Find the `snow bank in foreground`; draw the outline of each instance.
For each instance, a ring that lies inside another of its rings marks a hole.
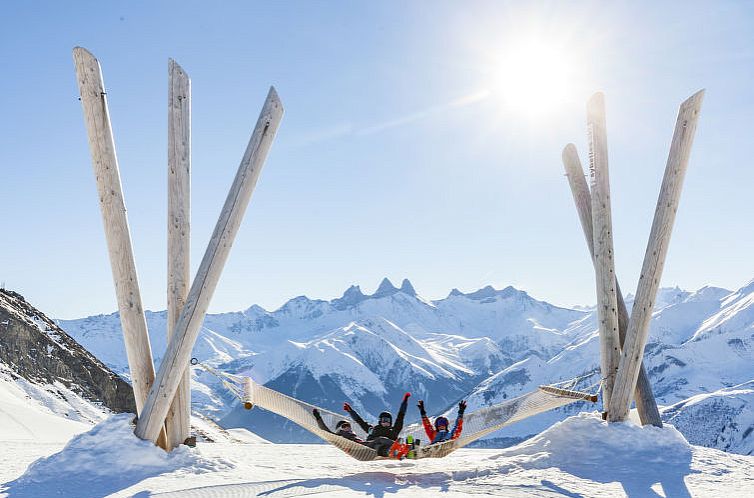
[[[131,424],[134,414],[118,414],[110,417],[87,432],[74,437],[60,452],[34,462],[21,477],[7,485],[6,491],[13,497],[30,496],[49,496],[56,495],[86,497],[97,497],[106,495],[151,477],[180,470],[185,473],[194,474],[230,469],[234,466],[227,461],[219,459],[210,460],[202,456],[195,450],[182,446],[168,453],[148,442],[137,438],[133,433],[134,428]]]
[[[685,481],[686,476],[692,474],[693,449],[680,432],[668,424],[661,428],[650,426],[640,426],[630,422],[607,424],[597,412],[579,414],[557,423],[538,435],[514,447],[502,450],[500,454],[492,458],[503,464],[496,472],[511,472],[528,469],[541,470],[553,468],[584,480],[605,484],[619,482],[628,496],[653,496],[651,488],[659,483],[667,496],[689,496]]]
[[[509,457],[525,457],[540,466],[545,465],[549,467],[596,466],[603,469],[609,462],[626,463],[632,462],[653,463],[690,462],[692,449],[682,434],[673,427],[666,424],[663,428],[636,425],[632,422],[607,424],[597,412],[587,413],[582,412],[552,426],[538,435],[514,447],[503,451],[502,455]]]

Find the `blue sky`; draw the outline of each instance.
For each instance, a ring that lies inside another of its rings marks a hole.
[[[0,280],[52,316],[70,318],[115,311],[116,305],[71,54],[73,46],[85,46],[99,58],[103,69],[145,308],[165,309],[166,261],[166,135],[167,59],[175,58],[191,76],[193,96],[192,264],[197,268],[269,85],[276,86],[287,110],[212,303],[211,311],[239,310],[256,303],[273,310],[294,295],[335,298],[352,283],[372,292],[385,275],[397,282],[407,276],[423,296],[439,299],[455,286],[466,292],[488,284],[518,286],[538,298],[564,305],[595,302],[594,275],[559,157],[564,144],[574,141],[586,163],[585,102],[595,90],[606,94],[617,274],[626,293],[635,289],[679,103],[701,87],[707,92],[662,283],[691,289],[710,284],[736,288],[754,277],[751,137],[754,105],[754,4],[747,2],[613,2],[182,2],[5,2],[0,8],[0,53],[2,57],[0,140]],[[562,55],[539,82],[542,98],[552,102],[536,113],[529,112],[526,73],[512,63],[523,40],[533,41]]]

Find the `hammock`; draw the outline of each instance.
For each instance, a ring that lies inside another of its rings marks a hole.
[[[416,458],[440,458],[506,426],[535,415],[578,401],[597,402],[597,395],[558,387],[554,385],[546,385],[533,391],[492,406],[481,408],[465,415],[463,423],[463,432],[459,438],[432,445],[415,447]],[[295,423],[360,461],[366,461],[390,458],[378,455],[376,450],[319,428],[311,410],[318,409],[326,426],[334,429],[337,422],[346,418],[343,414],[339,414],[296,399],[256,383],[249,377],[237,376],[218,371],[205,365],[198,365],[218,378],[244,405],[247,410],[257,406],[281,416]],[[401,434],[404,439],[412,435],[415,440],[426,441],[426,435],[420,423],[405,427]],[[354,433],[361,439],[366,439],[366,435],[357,424],[353,424]]]

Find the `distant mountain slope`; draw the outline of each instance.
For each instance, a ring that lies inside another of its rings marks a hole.
[[[27,302],[20,294],[0,288],[0,373],[6,381],[13,381],[28,394],[49,407],[56,413],[64,414],[74,420],[95,422],[103,415],[90,404],[99,404],[110,410],[131,412],[135,411],[132,389],[127,383],[74,340],[50,319]]]
[[[499,291],[489,286],[466,295],[454,289],[446,299],[430,301],[420,297],[407,279],[398,288],[385,278],[373,295],[364,295],[357,285],[346,290],[342,297],[329,301],[296,297],[274,312],[253,306],[244,311],[207,316],[193,355],[203,361],[231,372],[247,374],[273,388],[336,411],[347,399],[368,418],[385,409],[394,410],[406,390],[426,401],[431,413],[450,412],[457,400],[468,397],[470,409],[487,406],[546,384],[579,377],[577,389],[596,389],[599,379],[599,345],[594,309],[573,310],[552,306],[510,286]],[[740,403],[742,394],[726,390],[754,380],[754,282],[734,292],[709,286],[692,293],[678,288],[660,289],[644,359],[659,404],[666,406],[664,417],[683,422],[681,430],[707,445],[743,453],[754,450],[750,403]],[[286,421],[259,410],[243,411],[212,376],[194,369],[193,408],[221,420],[227,426],[244,426],[273,441],[307,441],[310,436]],[[117,314],[60,322],[69,332],[120,373],[127,372]],[[510,443],[537,432],[579,410],[600,408],[577,404],[529,419],[490,436],[489,444]],[[738,436],[724,440],[705,436],[691,428],[710,419],[697,403],[683,402],[702,393],[717,393],[710,399],[726,405],[723,418],[715,422]],[[146,313],[157,361],[165,346],[165,312]],[[412,403],[406,420],[416,420],[418,415]]]

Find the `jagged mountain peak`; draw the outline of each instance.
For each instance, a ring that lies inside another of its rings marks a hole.
[[[383,297],[391,295],[399,291],[399,289],[395,287],[389,279],[389,278],[385,277],[381,282],[378,288],[372,296],[374,298]]]
[[[451,297],[462,296],[464,295],[459,289],[455,288],[453,288],[450,292],[447,297],[449,298]]]
[[[335,308],[341,310],[351,306],[355,306],[367,298],[367,296],[363,293],[358,285],[351,285],[343,294],[341,298],[333,300],[333,304]]]
[[[260,306],[255,304],[253,305],[252,305],[243,312],[244,315],[252,315],[250,316],[262,315],[269,314],[267,313],[269,312]]]
[[[500,290],[495,289],[492,285],[486,285],[486,286],[470,293],[464,293],[455,288],[450,293],[447,297],[462,296],[472,300],[482,300],[499,297],[505,299],[516,297],[530,297],[527,293],[509,285]]]
[[[415,296],[417,295],[416,291],[410,281],[406,278],[404,278],[401,285],[400,290],[402,292],[411,296]]]

